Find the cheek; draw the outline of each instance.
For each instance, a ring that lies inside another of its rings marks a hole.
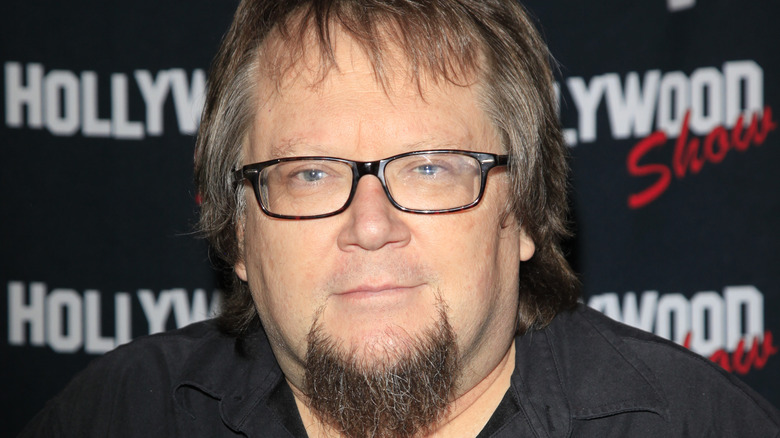
[[[443,291],[445,300],[452,304],[479,301],[478,305],[490,294],[492,287],[490,287],[496,275],[495,271],[498,248],[495,228],[487,224],[493,221],[480,215],[465,215],[451,218],[445,216],[435,217],[437,221],[435,228],[427,236],[436,236],[437,241],[432,241],[434,237],[429,237],[427,242],[422,242],[421,247],[432,249],[431,253],[436,253],[430,257],[437,264],[442,280],[448,287]],[[454,291],[448,294],[448,290]]]
[[[307,284],[307,280],[315,281],[317,270],[321,268],[329,245],[325,244],[327,230],[317,229],[316,233],[310,232],[313,225],[310,221],[286,221],[270,218],[256,211],[248,220],[245,232],[246,258],[253,271],[248,275],[265,277],[267,285],[273,290],[282,287],[289,289],[299,284]]]
[[[305,339],[317,308],[322,305],[323,300],[318,291],[318,276],[324,265],[320,247],[313,241],[300,237],[310,235],[301,231],[302,222],[280,222],[264,217],[255,217],[248,217],[245,232],[245,255],[247,274],[254,301],[264,325],[271,336],[277,337],[281,344],[293,349],[301,348],[299,344]]]
[[[510,324],[514,321],[517,305],[517,290],[519,259],[519,234],[513,227],[501,229],[495,214],[490,216],[484,215],[474,215],[468,218],[464,217],[458,224],[441,224],[441,229],[458,230],[458,232],[442,233],[437,265],[442,275],[442,296],[451,311],[453,325],[460,326],[460,334],[464,341],[468,342],[468,338],[477,338],[492,324],[502,325]]]

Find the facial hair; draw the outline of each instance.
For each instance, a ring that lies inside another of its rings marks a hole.
[[[379,360],[358,359],[356,347],[348,352],[324,333],[316,320],[308,334],[308,348],[306,357],[304,386],[309,406],[318,418],[344,435],[351,438],[382,437],[412,437],[432,430],[447,412],[448,403],[453,397],[460,368],[455,336],[444,309],[440,306],[439,317],[434,326],[415,338],[404,340],[398,349],[381,351],[384,362]]]

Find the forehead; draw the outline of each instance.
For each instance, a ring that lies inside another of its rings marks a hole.
[[[360,50],[369,60],[377,80],[385,86],[394,79],[387,74],[402,67],[413,80],[447,81],[460,85],[468,85],[483,76],[487,52],[486,47],[473,27],[456,15],[447,20],[438,14],[420,16],[420,10],[408,11],[404,14],[383,13],[367,14],[354,14],[347,5],[344,9],[337,4],[330,13],[322,16],[312,10],[300,10],[283,19],[267,34],[259,48],[261,76],[274,82],[278,89],[286,79],[305,70],[315,82],[325,78],[332,68],[338,70],[344,67],[339,55],[345,44],[356,50]]]
[[[257,97],[259,102],[251,136],[251,153],[266,158],[301,154],[334,155],[338,152],[351,152],[358,147],[399,153],[414,149],[451,148],[486,150],[476,144],[493,134],[482,109],[480,87],[473,73],[458,83],[415,68],[398,46],[388,44],[383,52],[382,67],[379,71],[371,54],[351,36],[340,30],[331,34],[332,62],[312,47],[316,43],[310,39],[301,55],[284,59],[283,43],[279,40],[273,41],[260,57]],[[342,149],[334,150],[336,141]]]

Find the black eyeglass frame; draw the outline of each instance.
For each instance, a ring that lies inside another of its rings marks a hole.
[[[367,175],[372,175],[378,178],[388,199],[394,207],[401,211],[418,214],[435,214],[448,213],[465,210],[476,206],[481,200],[483,196],[489,171],[495,167],[508,165],[508,155],[502,155],[453,149],[453,150],[441,149],[437,150],[425,150],[409,152],[374,161],[356,161],[340,158],[324,156],[309,156],[280,158],[246,165],[232,172],[235,184],[247,179],[251,182],[258,204],[265,215],[276,218],[295,220],[304,220],[330,217],[344,212],[349,206],[354,197],[360,178]],[[387,164],[397,159],[409,156],[428,154],[441,154],[443,153],[467,155],[477,160],[480,164],[481,172],[480,189],[478,195],[474,201],[466,205],[442,210],[424,210],[407,208],[398,204],[391,194],[386,184],[384,171]],[[297,161],[308,161],[311,160],[340,162],[350,165],[353,175],[352,187],[349,196],[343,206],[335,211],[326,214],[300,216],[276,214],[268,210],[261,199],[261,194],[259,176],[263,169],[282,162]]]

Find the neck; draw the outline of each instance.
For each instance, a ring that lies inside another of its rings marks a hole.
[[[479,434],[500,403],[509,387],[515,364],[515,345],[513,340],[506,354],[491,372],[470,389],[460,395],[449,404],[447,414],[442,420],[425,438],[458,437],[473,437]],[[309,408],[304,394],[290,382],[298,409],[309,437],[318,438],[336,438],[341,436],[338,432],[328,425],[321,422],[318,416]]]

